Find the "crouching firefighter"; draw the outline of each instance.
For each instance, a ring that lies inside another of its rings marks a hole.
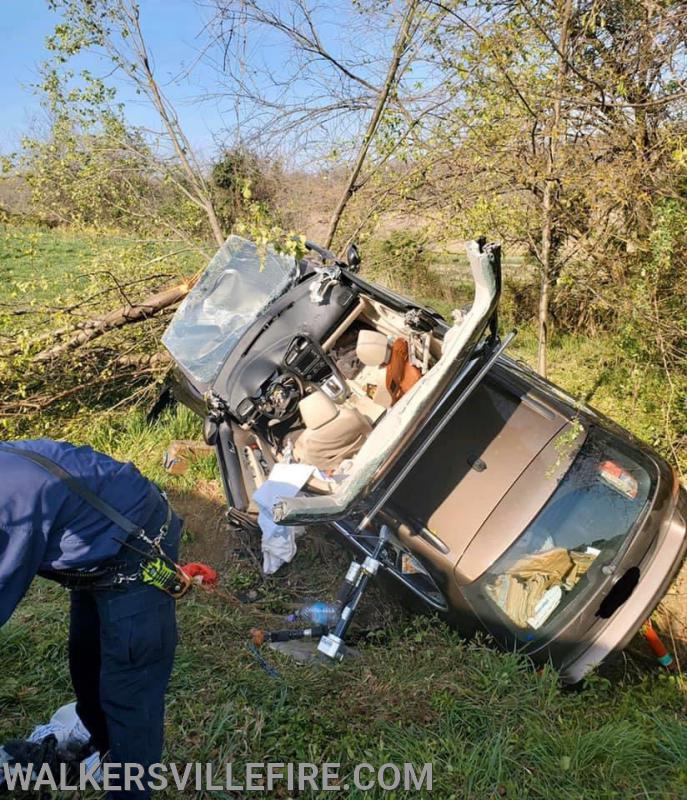
[[[0,627],[7,621],[37,574],[58,582],[70,590],[69,664],[79,717],[92,735],[92,744],[107,762],[148,766],[160,762],[163,744],[164,698],[172,668],[176,644],[175,599],[189,587],[182,572],[175,570],[182,524],[159,489],[129,463],[121,463],[92,449],[46,439],[0,443]],[[146,798],[151,792],[134,785],[130,790],[113,792],[107,797]]]

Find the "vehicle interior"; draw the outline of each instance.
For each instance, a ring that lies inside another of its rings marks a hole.
[[[328,330],[320,331],[303,305],[313,301],[305,293],[293,307],[302,323],[285,337],[270,335],[271,343],[255,340],[230,379],[234,387],[230,402],[236,422],[233,433],[239,447],[239,457],[247,498],[265,481],[274,462],[283,459],[309,464],[318,469],[305,488],[317,494],[333,492],[370,434],[401,398],[432,369],[442,354],[443,332],[431,326],[431,321],[421,314],[396,310],[362,291],[345,290],[343,310],[339,302],[343,293],[339,284],[316,310],[330,310]],[[289,320],[280,320],[280,327],[288,326]],[[266,379],[259,381],[268,370]]]
[[[305,488],[305,496],[320,497],[313,507],[301,508],[310,518],[330,518],[339,515],[391,455],[392,450],[432,406],[483,334],[496,304],[497,289],[491,255],[480,251],[478,243],[470,243],[476,289],[474,305],[449,328],[429,313],[390,294],[388,299],[361,281],[342,280],[340,271],[322,268],[298,283],[271,306],[269,318],[260,318],[246,330],[214,381],[213,392],[230,414],[246,502],[245,511],[257,511],[250,498],[266,479],[275,461],[293,461],[317,468]],[[292,498],[297,511],[300,498]]]

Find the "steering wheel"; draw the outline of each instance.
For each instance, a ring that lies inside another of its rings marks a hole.
[[[298,411],[298,404],[305,395],[305,385],[299,376],[292,372],[284,372],[270,384],[265,393],[260,404],[260,412],[269,419],[284,421],[294,416]]]

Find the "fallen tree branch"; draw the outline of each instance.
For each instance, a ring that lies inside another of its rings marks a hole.
[[[126,325],[146,320],[180,302],[188,293],[195,282],[195,277],[190,280],[164,289],[138,302],[126,304],[102,316],[81,324],[70,337],[56,345],[41,351],[35,357],[36,362],[44,362],[52,360],[80,347],[112,330],[124,327]]]
[[[102,379],[99,375],[92,379],[71,387],[53,395],[42,395],[21,399],[13,403],[0,403],[0,418],[5,418],[30,411],[41,412],[59,401],[67,399],[85,390],[102,384]],[[145,375],[154,373],[154,368],[144,368],[130,376],[132,380],[141,378]]]
[[[172,362],[171,356],[165,352],[160,352],[152,354],[128,355],[123,355],[115,359],[115,363],[120,366],[126,367],[145,368],[150,368],[155,369],[170,365]]]

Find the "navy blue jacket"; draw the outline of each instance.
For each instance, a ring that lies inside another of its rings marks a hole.
[[[127,535],[43,467],[19,455],[0,450],[0,627],[8,620],[38,571],[42,569],[89,569],[116,555],[122,546],[116,539],[125,539]],[[47,439],[2,443],[15,449],[31,450],[51,459],[136,525],[143,526],[159,502],[159,492],[131,463],[121,463],[88,447],[80,447]]]

